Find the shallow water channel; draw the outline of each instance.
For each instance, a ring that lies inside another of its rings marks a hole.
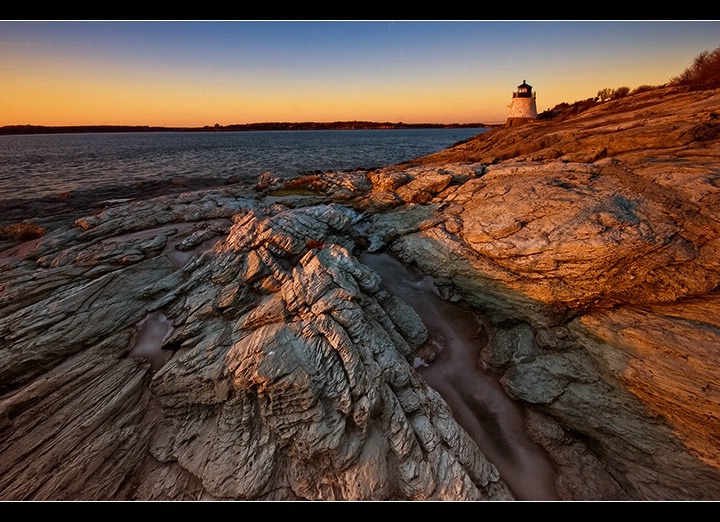
[[[438,391],[450,407],[457,421],[475,441],[483,453],[498,469],[505,482],[519,500],[560,500],[555,484],[555,472],[543,449],[531,441],[525,430],[520,409],[503,391],[496,378],[484,372],[478,364],[481,349],[488,341],[489,332],[479,316],[460,305],[443,300],[438,294],[432,277],[418,273],[388,254],[380,253],[365,253],[360,255],[360,261],[376,270],[381,276],[385,287],[412,307],[421,318],[430,332],[431,339],[442,347],[440,353],[430,364],[417,366],[417,370],[431,387]]]

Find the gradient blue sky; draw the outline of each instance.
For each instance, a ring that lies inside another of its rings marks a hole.
[[[5,21],[0,21],[0,125],[93,125],[97,124],[186,126],[281,121],[332,121],[361,120],[418,123],[502,123],[506,119],[513,90],[525,79],[535,88],[539,111],[595,96],[600,89],[663,84],[689,67],[699,53],[720,47],[720,21]]]

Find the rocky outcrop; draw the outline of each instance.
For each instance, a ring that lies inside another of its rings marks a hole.
[[[261,179],[255,192],[234,185],[122,203],[0,252],[0,497],[4,500],[427,500],[720,500],[720,326],[719,322],[720,93],[662,89],[608,102],[563,121],[542,121],[492,131],[435,155],[372,171],[330,172],[286,180]],[[420,275],[411,283],[368,256],[390,254]],[[465,346],[455,373],[443,366],[457,346]],[[540,489],[527,485],[528,464],[542,472]],[[481,387],[457,377],[482,374],[490,379]],[[514,441],[513,431],[522,430],[531,443]]]
[[[354,212],[338,205],[320,205],[294,210],[213,194],[145,201],[77,221],[80,228],[47,235],[20,258],[5,259],[2,367],[2,466],[0,488],[4,499],[140,499],[144,500],[233,499],[357,499],[512,499],[496,469],[453,418],[445,402],[417,376],[408,360],[428,336],[424,326],[410,307],[380,290],[380,277],[351,254]],[[188,260],[173,264],[173,248],[183,252],[219,238],[215,244]]]

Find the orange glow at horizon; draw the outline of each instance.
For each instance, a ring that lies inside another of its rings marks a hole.
[[[386,89],[378,93],[323,91],[315,86],[301,90],[242,88],[185,87],[175,82],[151,83],[113,82],[95,78],[78,82],[74,79],[57,76],[0,80],[3,95],[14,103],[3,108],[0,125],[135,125],[196,127],[218,123],[223,125],[277,121],[384,121],[412,123],[475,123],[504,118],[512,87],[494,98],[487,97],[483,108],[476,89],[446,89],[446,93],[436,88],[420,88],[406,91]]]
[[[175,127],[194,127],[265,122],[324,122],[357,120],[415,123],[499,123],[506,120],[512,93],[524,78],[534,87],[539,113],[563,102],[571,103],[594,96],[600,89],[662,84],[685,69],[699,52],[715,48],[720,40],[720,23],[506,22],[271,22],[182,23],[162,22],[4,22],[0,25],[0,125],[141,125]]]

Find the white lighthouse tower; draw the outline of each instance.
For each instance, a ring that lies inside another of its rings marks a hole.
[[[522,84],[518,86],[517,91],[513,93],[512,103],[509,107],[510,111],[506,125],[508,127],[537,119],[536,96],[532,90],[532,86],[528,85],[524,79]]]

